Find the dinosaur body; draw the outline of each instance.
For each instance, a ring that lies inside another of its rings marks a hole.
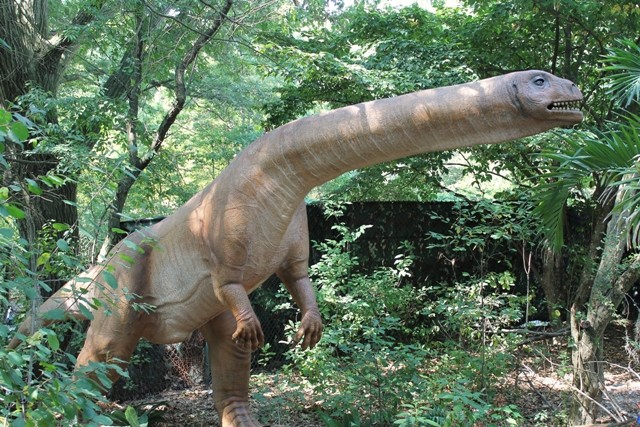
[[[163,221],[131,236],[114,248],[111,261],[84,274],[94,282],[71,281],[42,305],[40,313],[61,307],[77,317],[83,317],[77,305],[82,303],[70,296],[73,287],[85,289],[90,297],[110,297],[116,300],[110,316],[97,308],[78,361],[79,365],[116,357],[127,361],[140,337],[156,343],[173,343],[186,339],[193,330],[200,329],[210,345],[215,402],[223,426],[259,426],[247,409],[250,353],[264,343],[263,334],[247,295],[275,272],[283,282],[302,311],[301,325],[295,338],[305,347],[313,347],[320,339],[322,325],[308,274],[308,237],[304,197],[314,187],[350,170],[419,153],[452,149],[479,144],[502,142],[579,122],[583,114],[573,105],[582,99],[580,92],[571,82],[540,71],[523,71],[466,84],[441,88],[346,107],[295,121],[267,133],[246,148],[212,183]],[[103,267],[111,270],[118,281],[117,290],[110,287],[101,274]],[[29,318],[20,328],[20,334],[26,334],[35,326]],[[136,308],[134,303],[146,303],[156,308],[148,313]],[[20,342],[16,338],[9,346],[14,347]]]

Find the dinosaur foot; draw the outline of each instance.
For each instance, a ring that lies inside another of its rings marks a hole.
[[[235,398],[231,398],[225,400],[216,406],[220,415],[222,427],[267,427],[255,420],[252,416],[248,402]]]

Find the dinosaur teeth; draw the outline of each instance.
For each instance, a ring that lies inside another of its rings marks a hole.
[[[578,101],[560,101],[552,103],[551,103],[547,109],[556,111],[563,110],[567,110],[565,111],[574,110],[579,110],[580,108],[580,102]]]

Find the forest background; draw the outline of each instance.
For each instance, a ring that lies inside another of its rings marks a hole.
[[[0,296],[5,320],[28,310],[87,265],[101,260],[123,233],[121,220],[167,215],[215,177],[240,150],[265,131],[300,117],[331,108],[428,88],[460,83],[522,69],[543,69],[576,82],[584,94],[585,124],[505,144],[420,156],[349,173],[315,190],[308,198],[333,206],[335,201],[391,200],[414,201],[450,200],[458,203],[452,235],[433,235],[434,246],[473,253],[478,263],[454,282],[407,287],[399,286],[414,260],[408,247],[399,250],[396,266],[353,277],[347,267],[359,262],[342,249],[365,231],[340,228],[341,240],[319,243],[326,256],[313,269],[327,327],[323,346],[311,353],[292,353],[290,369],[313,389],[326,425],[532,425],[578,425],[594,422],[603,408],[604,379],[603,338],[612,322],[630,324],[619,307],[636,304],[627,295],[640,276],[638,244],[638,96],[640,92],[640,5],[630,1],[541,0],[428,2],[407,6],[370,0],[347,2],[318,0],[202,1],[75,0],[62,2],[0,1],[0,166],[4,176],[0,192]],[[102,423],[99,394],[89,381],[73,381],[60,330],[42,329],[17,352],[0,350],[3,416],[9,425],[47,425],[85,413]],[[496,404],[494,383],[516,362],[512,356],[521,335],[500,333],[533,317],[549,320],[550,329],[570,331],[567,366],[573,374],[573,387],[562,409],[524,416],[515,402]],[[488,272],[491,241],[507,241],[515,252],[538,255],[530,266],[532,290],[524,296],[511,292],[517,272]],[[578,233],[566,234],[568,208],[587,212],[588,224]],[[362,395],[359,381],[376,385],[376,400]],[[0,325],[1,340],[11,337],[11,326]],[[383,308],[370,306],[369,295],[380,297]],[[533,307],[531,294],[544,297],[544,303]],[[483,218],[481,225],[469,226],[470,217]]]

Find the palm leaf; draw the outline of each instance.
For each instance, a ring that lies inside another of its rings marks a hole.
[[[611,172],[615,176],[610,183],[609,188],[611,192],[621,193],[614,208],[614,212],[620,213],[626,220],[630,233],[629,244],[632,246],[640,246],[640,117],[629,113],[623,120],[613,137],[619,145],[625,145],[628,149],[627,155],[631,157],[627,165],[620,165]]]
[[[555,250],[559,250],[564,242],[564,212],[568,201],[572,194],[590,180],[597,179],[597,184],[608,189],[604,196],[609,197],[616,193],[622,184],[640,189],[640,183],[637,178],[638,167],[637,161],[640,157],[640,137],[637,132],[640,127],[640,117],[632,115],[625,117],[621,125],[612,124],[607,131],[577,132],[566,134],[563,139],[564,145],[560,151],[541,153],[540,157],[551,162],[552,166],[547,173],[540,176],[540,183],[537,187],[534,214],[540,219],[545,243]],[[620,206],[628,212],[632,212],[640,206],[640,196],[624,198],[626,205]],[[635,225],[638,235],[640,235],[640,215],[634,215]],[[603,203],[607,200],[603,199],[595,202]],[[638,194],[637,190],[627,194]],[[628,178],[633,174],[636,178]]]
[[[604,67],[604,70],[611,72],[609,90],[612,97],[620,102],[623,108],[627,107],[640,99],[640,48],[633,40],[620,40],[621,47],[612,48],[609,54],[604,60],[608,65]]]

